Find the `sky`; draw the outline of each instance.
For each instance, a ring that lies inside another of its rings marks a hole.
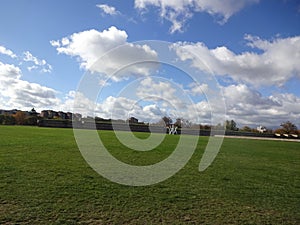
[[[288,120],[300,126],[300,2],[296,0],[265,1],[261,0],[143,0],[123,1],[79,0],[75,2],[70,0],[25,0],[1,0],[0,8],[0,109],[13,109],[30,110],[34,107],[38,111],[49,109],[75,112],[104,118],[125,119],[133,116],[144,122],[154,122],[165,116],[169,116],[173,119],[180,118],[196,123],[207,123],[216,124],[227,119],[236,121],[239,127],[247,126],[254,127],[261,125],[271,128],[279,127],[281,123]]]

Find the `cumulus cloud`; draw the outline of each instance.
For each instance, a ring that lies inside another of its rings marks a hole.
[[[14,65],[9,64],[5,64],[0,61],[0,78],[3,80],[8,80],[19,79],[21,76],[21,72],[20,68],[19,68]]]
[[[152,77],[147,77],[138,81],[140,82],[134,86],[130,86],[128,92],[120,93],[120,96],[110,96],[98,102],[93,102],[81,93],[73,93],[66,102],[67,102],[69,106],[76,96],[76,105],[74,110],[83,114],[84,115],[92,115],[94,114],[100,117],[118,119],[126,119],[133,116],[143,121],[150,122],[157,122],[164,116],[170,116],[174,119],[179,117],[183,117],[191,119],[195,114],[195,109],[190,105],[192,105],[189,101],[188,97],[185,96],[185,92],[179,85],[165,79],[160,79]]]
[[[183,100],[183,98],[181,94],[183,93],[183,88],[181,91],[177,84],[171,83],[170,81],[157,80],[150,77],[148,77],[141,81],[141,82],[138,88],[137,89],[137,96],[141,99],[145,99],[150,100],[156,102],[162,102],[163,106],[167,107],[169,106],[173,108],[176,107],[177,109],[181,109],[185,107],[187,103]]]
[[[223,24],[234,14],[239,11],[243,8],[250,4],[257,3],[260,1],[258,0],[246,0],[242,1],[236,0],[171,0],[135,0],[135,8],[142,10],[146,10],[148,6],[154,6],[160,8],[160,16],[164,19],[169,20],[172,24],[170,30],[171,34],[177,31],[181,31],[186,21],[192,17],[194,13],[201,12],[205,12],[210,14],[218,19],[219,23]]]
[[[167,113],[165,109],[160,108],[157,104],[149,104],[151,105],[147,105],[143,108],[143,112],[145,116],[146,114],[148,118],[147,117],[148,121],[150,117],[153,121],[161,119],[162,117],[166,115],[166,113]]]
[[[190,97],[188,92],[182,85],[169,80],[153,77],[148,77],[141,81],[141,82],[137,89],[136,93],[137,97],[148,104],[143,108],[143,112],[150,118],[158,120],[165,116],[169,116],[174,119],[179,118],[184,118],[195,122],[199,122],[198,120],[199,116],[203,118],[204,114],[206,117],[207,112],[198,111],[198,103],[194,102]]]
[[[3,54],[8,56],[12,58],[16,58],[17,57],[16,54],[15,54],[9,49],[5,48],[5,47],[0,45],[0,54]]]
[[[116,97],[110,96],[101,104],[102,105],[98,108],[102,110],[100,111],[106,115],[110,115],[109,119],[110,118],[117,119],[126,119],[130,117],[132,115],[141,115],[140,110],[141,112],[142,108],[140,105],[139,106],[135,100],[123,97]]]
[[[208,84],[206,84],[204,83],[199,85],[195,83],[191,83],[190,85],[189,83],[189,88],[188,92],[192,94],[193,95],[201,95],[206,93],[209,92],[209,88]]]
[[[0,62],[0,95],[1,103],[2,107],[9,108],[19,108],[21,109],[33,107],[38,108],[50,107],[52,108],[60,104],[60,101],[56,97],[56,91],[50,88],[41,85],[36,83],[31,83],[27,81],[21,79],[22,73],[20,68],[14,65],[4,63]]]
[[[120,13],[121,12],[117,11],[115,7],[104,4],[97,4],[96,7],[100,8],[103,12],[103,16],[104,14],[111,15],[116,15]]]
[[[189,102],[185,99],[174,95],[176,89],[167,82],[160,81],[158,82],[149,78],[145,78],[144,83],[138,86],[136,97],[132,96],[109,96],[100,102],[93,102],[86,97],[81,93],[70,92],[66,101],[61,105],[61,109],[67,111],[71,109],[84,115],[98,116],[103,118],[122,119],[124,120],[132,116],[137,117],[140,121],[151,122],[157,122],[164,116],[170,116],[172,119],[181,118],[188,120],[194,123],[211,124],[212,114],[211,102],[204,100]],[[300,117],[300,97],[287,93],[279,93],[268,96],[264,96],[256,90],[250,88],[244,84],[237,85],[230,85],[223,88],[227,111],[227,115],[221,115],[224,117],[218,119],[217,123],[230,119],[235,120],[240,128],[245,125],[255,127],[259,125],[263,125],[269,128],[277,127],[283,122],[289,120],[297,124]],[[77,107],[73,108],[74,98],[76,95]],[[200,94],[196,88],[194,94]],[[204,83],[202,87],[207,87]],[[150,84],[152,88],[148,88]],[[162,104],[166,102],[169,104]]]
[[[147,102],[141,101],[136,100],[131,98],[118,96],[119,97],[111,96],[107,97],[101,102],[93,102],[81,93],[77,93],[73,96],[69,96],[65,102],[65,103],[60,106],[64,110],[69,110],[71,108],[75,111],[80,113],[85,116],[97,116],[103,118],[120,119],[125,120],[133,116],[137,118],[141,121],[148,122],[157,122],[164,116],[170,116],[176,118],[181,116],[188,115],[188,113],[177,112],[174,108],[171,108],[165,105],[162,105],[158,102],[152,100]],[[76,106],[73,108],[75,95],[76,96]]]
[[[193,62],[193,66],[212,74],[221,75],[226,75],[239,82],[241,81],[258,86],[261,85],[282,85],[292,77],[300,77],[300,53],[300,36],[285,38],[279,38],[271,41],[263,40],[258,37],[247,35],[244,37],[248,42],[247,44],[251,47],[262,52],[263,53],[257,53],[256,51],[248,52],[244,52],[240,54],[236,54],[225,46],[218,47],[214,49],[210,49],[202,43],[190,43],[182,42],[174,44],[173,47],[181,60],[186,60],[191,59]]]
[[[52,70],[52,66],[45,61],[47,60],[42,59],[38,59],[38,58],[32,55],[33,54],[28,51],[24,51],[26,52],[23,52],[23,61],[28,62],[30,62],[34,64],[35,65],[29,66],[26,68],[30,71],[38,69],[40,69],[40,72],[46,73],[50,73]]]
[[[283,122],[289,120],[295,122],[299,127],[300,110],[300,99],[299,97],[289,93],[278,93],[267,96],[263,96],[259,91],[251,88],[244,84],[238,84],[236,85],[230,85],[222,88],[225,102],[226,111],[226,116],[219,114],[224,117],[219,119],[218,115],[215,115],[219,121],[224,121],[227,119],[234,119],[240,127],[247,125],[248,126],[255,127],[259,125],[263,125],[271,128],[278,127]],[[170,115],[177,115],[173,118],[181,117],[194,123],[211,124],[212,114],[213,113],[223,112],[219,109],[213,109],[210,107],[218,107],[218,105],[214,104],[206,99],[197,101],[196,99],[192,104],[187,104],[181,108],[177,108],[176,111],[168,111],[163,106],[159,105],[160,109],[164,109],[164,113]],[[189,86],[188,94],[193,95],[202,95],[211,88],[206,84],[202,84],[198,86],[192,83]]]
[[[279,127],[281,123],[288,120],[293,122],[298,126],[300,126],[299,122],[300,114],[300,99],[299,97],[289,93],[278,93],[267,96],[263,96],[260,92],[251,88],[244,84],[240,84],[236,85],[230,85],[226,87],[223,87],[223,91],[226,107],[226,116],[223,118],[219,118],[221,122],[227,119],[231,120],[231,119],[235,120],[240,128],[246,126],[255,127],[259,125],[267,126],[269,128],[274,128]],[[201,101],[196,101],[192,104],[187,104],[185,109],[176,114],[181,117],[194,123],[211,124],[211,113],[215,110],[210,107],[212,107],[211,103],[206,100],[199,100]],[[203,90],[195,89],[195,94],[201,94]],[[203,84],[204,88],[207,85]],[[194,113],[196,109],[197,114]]]
[[[43,73],[48,73],[52,72],[52,66],[43,59],[38,59],[37,57],[33,56],[31,52],[27,51],[23,52],[23,54],[22,56],[18,56],[13,52],[9,49],[5,48],[4,46],[0,46],[0,54],[3,54],[8,56],[18,61],[20,65],[25,63],[26,65],[27,63],[27,70],[29,71],[38,70]]]
[[[241,84],[237,85],[231,85],[227,87],[223,88],[223,92],[226,98],[227,105],[230,106],[227,108],[231,109],[235,107],[235,106],[239,106],[239,103],[242,103],[241,108],[240,106],[241,111],[245,111],[246,110],[242,110],[245,105],[245,104],[250,105],[249,109],[254,105],[258,106],[261,108],[269,108],[275,106],[280,106],[279,102],[274,100],[271,98],[264,98],[258,91],[251,89],[244,84]]]
[[[254,126],[259,125],[263,125],[271,127],[278,126],[284,121],[290,120],[297,122],[300,117],[300,98],[292,94],[284,93],[286,94],[276,94],[268,96],[264,96],[257,91],[250,88],[243,84],[237,85],[231,85],[223,89],[224,94],[226,101],[228,118],[234,119],[242,125],[250,125]]]
[[[72,90],[67,93],[62,103],[62,104],[57,107],[57,110],[65,111],[69,111],[82,114],[84,116],[94,116],[95,110],[97,109],[96,106],[98,105],[88,98],[82,93],[77,91],[77,92]],[[75,101],[74,101],[76,97],[76,105],[74,105]]]
[[[148,46],[129,43],[127,41],[128,34],[124,31],[117,28],[113,26],[108,29],[101,32],[94,29],[72,34],[68,37],[65,37],[61,40],[49,42],[57,49],[58,53],[67,55],[77,57],[80,62],[81,67],[92,72],[97,72],[102,74],[104,80],[110,75],[113,80],[118,81],[123,79],[130,75],[142,76],[149,75],[151,70],[157,67],[150,63],[139,63],[133,64],[133,62],[148,61],[157,61],[157,53]],[[108,54],[105,53],[117,47],[119,47],[118,51],[111,52]],[[122,73],[114,74],[119,70],[123,68]],[[123,69],[128,65],[132,65],[127,69]],[[97,61],[101,56],[101,61],[97,62]]]
[[[81,92],[70,91],[66,98],[66,100],[62,106],[61,105],[62,110],[70,110],[71,107],[73,111],[80,113],[85,116],[97,116],[103,118],[110,119],[108,118],[115,119],[121,119],[125,120],[131,116],[138,116],[139,120],[141,115],[144,115],[142,106],[141,106],[133,99],[128,98],[124,97],[119,97],[109,96],[101,102],[95,102],[88,98]]]

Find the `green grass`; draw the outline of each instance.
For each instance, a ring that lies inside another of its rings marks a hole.
[[[299,143],[257,140],[235,139],[225,139],[222,147],[216,159],[208,169],[202,173],[198,172],[198,166],[208,139],[202,136],[195,153],[187,165],[174,176],[165,181],[155,185],[143,187],[134,187],[120,185],[105,179],[92,170],[82,157],[78,149],[71,129],[63,129],[9,126],[0,126],[0,224],[300,224],[300,152]],[[147,152],[136,152],[123,147],[116,139],[111,131],[101,131],[99,135],[115,157],[132,164],[143,165],[154,163],[166,158],[171,152],[170,148],[176,145],[179,136],[168,136],[161,146],[155,150]],[[148,134],[136,133],[135,135],[141,138],[147,137]]]

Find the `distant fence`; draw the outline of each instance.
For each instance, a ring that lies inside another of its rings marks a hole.
[[[37,121],[37,125],[41,127],[47,127],[64,128],[70,128],[74,127],[72,125],[72,121],[70,120],[62,120],[46,119],[42,119],[44,120],[39,120]]]
[[[274,134],[270,133],[258,133],[252,132],[236,131],[225,131],[225,135],[230,136],[239,136],[256,137],[263,137],[270,138],[274,137]]]
[[[138,124],[116,123],[103,122],[85,121],[81,121],[76,123],[76,128],[84,129],[88,129],[107,130],[118,130],[125,131],[130,129],[133,132],[143,132],[162,133],[166,133],[168,132],[165,127],[157,126],[150,126],[146,124]],[[38,126],[43,127],[68,128],[73,128],[72,120],[57,120],[45,119],[38,121]],[[259,137],[264,137],[269,138],[276,137],[271,133],[256,133],[252,132],[234,131],[225,131],[225,136],[236,136]],[[211,132],[210,130],[181,129],[177,129],[177,134],[181,134],[181,133],[193,135],[210,136]],[[218,131],[214,133],[218,135]],[[219,134],[222,134],[221,130]]]
[[[127,130],[129,129],[134,132],[150,132],[149,126],[145,124],[128,124],[116,123],[114,126],[112,123],[104,122],[100,122],[82,121],[78,121],[80,122],[76,122],[76,128],[86,129],[90,129],[105,130]],[[72,128],[73,126],[72,121],[70,120],[57,120],[46,119],[38,121],[38,126],[43,127],[47,127],[66,128]],[[165,128],[161,127],[154,127],[156,128],[151,128],[151,132],[158,132],[160,133],[165,132]]]
[[[80,122],[76,122],[76,126],[74,127],[81,129],[88,129],[107,130],[118,130],[123,131],[130,130],[133,132],[142,132],[163,133],[167,133],[168,131],[165,127],[159,126],[150,126],[147,124],[138,124],[116,123],[103,122],[85,121],[78,121]],[[70,120],[57,120],[46,119],[38,121],[38,126],[43,127],[69,128],[73,127],[72,121]],[[186,134],[194,134],[204,136],[208,136],[210,135],[210,131],[200,130],[202,131],[196,130],[187,129],[183,132]],[[177,129],[177,134],[181,134],[181,128]]]

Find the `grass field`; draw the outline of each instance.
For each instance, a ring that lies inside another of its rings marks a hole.
[[[155,185],[142,187],[123,186],[106,180],[92,170],[82,157],[75,142],[72,129],[63,129],[9,126],[0,126],[0,224],[300,224],[300,143],[238,139],[225,139],[222,147],[216,159],[208,169],[202,173],[198,172],[198,165],[207,142],[207,137],[201,137],[195,153],[187,165],[174,176],[165,181]],[[170,154],[170,146],[175,146],[179,136],[168,136],[162,145],[155,150],[147,152],[138,152],[126,149],[117,140],[111,131],[101,131],[100,136],[114,156],[126,162],[138,165],[144,165],[160,161]],[[148,134],[138,132],[136,135],[144,139]]]

